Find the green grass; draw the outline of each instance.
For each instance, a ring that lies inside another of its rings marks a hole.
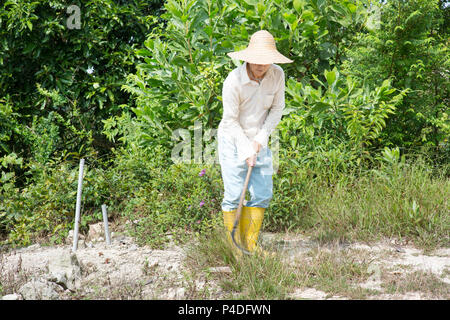
[[[435,299],[449,298],[450,292],[450,286],[444,282],[431,272],[420,271],[416,271],[406,274],[390,273],[386,271],[383,274],[383,282],[382,286],[388,294],[403,294],[407,292],[420,292],[421,294],[425,294]]]
[[[281,231],[276,227],[282,225],[286,229],[307,232],[321,242],[339,241],[373,241],[382,238],[401,238],[412,242],[419,247],[449,246],[450,214],[450,203],[448,199],[450,192],[450,180],[444,174],[445,168],[432,174],[432,170],[420,161],[413,162],[381,167],[374,169],[342,174],[331,181],[326,172],[310,174],[307,170],[300,169],[296,172],[281,171],[282,176],[275,177],[274,197],[264,224],[264,228],[274,232]]]
[[[344,296],[351,299],[362,299],[367,297],[372,291],[357,286],[357,284],[366,281],[371,274],[368,270],[369,264],[366,260],[359,261],[353,251],[340,250],[336,247],[331,250],[315,249],[311,250],[302,260],[297,262],[297,272],[301,277],[301,282],[306,287],[310,287],[327,293],[329,298],[334,295],[339,296]]]
[[[249,256],[235,257],[231,248],[221,231],[217,230],[209,236],[199,238],[197,243],[190,248],[187,257],[186,266],[198,276],[202,272],[207,273],[211,267],[224,266],[230,266],[231,273],[214,275],[209,274],[209,280],[218,282],[225,293],[225,299],[294,299],[293,292],[298,289],[314,288],[327,293],[329,297],[335,295],[353,299],[363,299],[377,291],[360,288],[357,284],[366,281],[371,274],[368,270],[369,262],[364,259],[359,260],[353,251],[341,250],[335,247],[331,250],[313,249],[299,258],[289,260],[287,252],[273,251],[269,254],[256,254]]]
[[[225,266],[229,266],[232,272],[229,274],[210,275],[211,280],[218,281],[223,290],[227,293],[226,298],[231,299],[286,299],[289,292],[297,282],[297,277],[294,269],[284,264],[279,256],[275,255],[254,254],[249,256],[245,255],[239,256],[234,254],[231,246],[227,241],[225,235],[219,228],[214,230],[209,236],[201,236],[196,244],[192,246],[188,253],[186,265],[192,270],[202,270],[206,273],[212,267]]]

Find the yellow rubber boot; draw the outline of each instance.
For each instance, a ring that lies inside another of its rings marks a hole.
[[[243,206],[242,210],[240,226],[241,237],[243,241],[244,247],[246,249],[250,252],[254,252],[256,249],[256,245],[260,230],[263,221],[265,208],[253,207],[247,207]]]
[[[232,210],[234,211],[223,211],[224,225],[226,230],[227,238],[227,239],[229,243],[232,247],[234,252],[239,254],[237,255],[242,255],[242,252],[236,246],[233,242],[231,237],[231,233],[233,229],[234,224],[236,215],[236,210]],[[240,224],[238,224],[238,225],[235,232],[235,239],[237,243],[241,246],[242,241],[241,239]]]

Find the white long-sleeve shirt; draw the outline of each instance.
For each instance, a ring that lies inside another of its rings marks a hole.
[[[256,153],[251,142],[256,141],[260,143],[262,147],[266,147],[268,142],[269,137],[280,121],[285,104],[285,78],[283,69],[276,64],[272,64],[266,72],[265,76],[259,83],[250,79],[247,72],[247,62],[230,72],[224,82],[222,91],[223,115],[218,130],[218,135],[227,135],[233,138],[237,147],[238,159],[242,161],[250,157]]]

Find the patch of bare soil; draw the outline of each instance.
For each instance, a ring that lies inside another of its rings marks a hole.
[[[195,277],[189,272],[185,262],[186,248],[170,244],[165,250],[155,250],[145,246],[138,246],[130,237],[115,235],[110,246],[99,240],[81,241],[76,253],[71,252],[72,244],[45,247],[38,244],[0,254],[0,299],[198,299],[224,299],[229,296],[216,281],[209,281],[206,272],[196,272]],[[442,248],[428,254],[411,246],[400,246],[388,241],[371,244],[356,243],[344,245],[320,245],[301,235],[276,234],[264,233],[261,236],[262,247],[282,253],[288,263],[301,263],[307,259],[313,259],[315,254],[326,251],[338,255],[345,253],[366,266],[368,275],[363,282],[354,285],[371,293],[361,296],[365,299],[419,299],[423,300],[436,299],[449,299],[450,281],[450,248]],[[315,287],[298,287],[290,294],[289,299],[353,299],[356,297],[339,293],[331,294]],[[231,272],[226,266],[211,266],[210,272]]]
[[[287,259],[295,264],[312,259],[321,252],[327,252],[336,256],[350,256],[352,261],[365,266],[368,277],[364,282],[354,283],[354,287],[359,287],[366,290],[366,295],[360,296],[366,299],[389,300],[432,300],[441,299],[446,300],[450,298],[450,248],[441,248],[429,253],[409,245],[402,245],[394,240],[386,240],[369,244],[358,243],[321,245],[305,236],[288,234],[274,234],[266,233],[261,236],[266,247],[283,253]],[[351,299],[351,297],[330,294],[321,290],[308,288],[297,288],[290,297],[297,299]]]

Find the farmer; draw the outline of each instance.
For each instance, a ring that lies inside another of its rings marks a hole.
[[[262,30],[253,34],[247,49],[227,54],[232,58],[244,61],[242,65],[232,70],[224,81],[222,94],[223,106],[223,116],[218,129],[218,147],[219,159],[224,187],[224,196],[222,205],[224,224],[228,231],[232,231],[240,196],[242,192],[247,171],[249,166],[253,167],[248,187],[251,198],[243,207],[240,222],[235,234],[235,238],[239,245],[248,251],[253,252],[256,248],[256,243],[263,219],[264,213],[272,197],[272,176],[273,172],[272,155],[268,145],[269,136],[280,121],[285,104],[285,78],[283,69],[274,63],[289,63],[294,62],[277,51],[274,38],[268,31]]]

